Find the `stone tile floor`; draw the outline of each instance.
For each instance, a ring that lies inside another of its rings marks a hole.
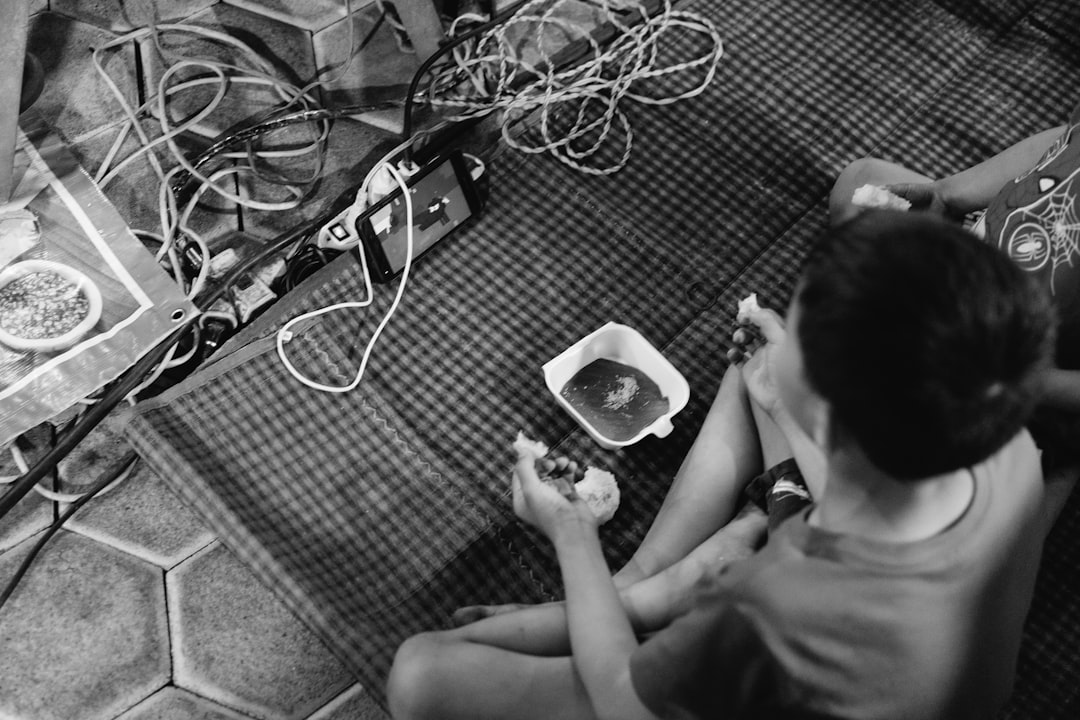
[[[126,720],[253,719],[371,720],[387,718],[368,690],[358,685],[342,665],[152,472],[139,464],[123,482],[86,505],[53,537],[0,614],[0,720]],[[381,9],[371,0],[32,0],[28,45],[46,70],[45,88],[33,107],[58,132],[92,177],[107,161],[126,116],[118,100],[91,64],[91,49],[115,44],[101,59],[124,101],[134,106],[154,96],[164,69],[183,59],[208,58],[251,67],[250,58],[223,50],[220,42],[167,26],[182,24],[224,33],[249,45],[276,75],[302,85],[321,78],[323,102],[329,106],[356,105],[380,95],[401,96],[419,62],[401,49],[408,44],[384,22],[375,32]],[[380,111],[334,122],[319,182],[301,207],[283,214],[256,210],[206,196],[189,224],[210,241],[238,232],[264,241],[323,213],[334,198],[360,183],[371,162],[399,141],[400,111]],[[0,588],[4,587],[26,555],[64,507],[31,493],[0,521]],[[158,230],[157,176],[144,155],[101,187],[132,229]],[[65,493],[89,487],[128,447],[121,434],[123,414],[114,414],[57,469]],[[277,101],[265,87],[233,84],[219,109],[200,124],[202,135],[188,133],[176,139],[187,153],[205,148],[212,134],[250,119]],[[30,463],[48,449],[52,428],[42,425],[19,440]],[[174,123],[199,110],[209,95],[199,88],[174,99]],[[9,453],[0,448],[0,477],[20,474]],[[157,117],[140,119],[149,139],[163,135]],[[267,188],[238,182],[236,194],[262,197]],[[120,143],[117,158],[124,158],[139,146],[130,137]],[[370,43],[350,60],[351,49],[371,33]],[[170,168],[175,160],[158,151],[159,162]],[[143,29],[164,25],[155,36]],[[500,10],[509,0],[493,0]]]
[[[0,719],[10,720],[286,718],[330,720],[385,718],[384,712],[319,641],[215,537],[150,470],[139,465],[119,486],[89,503],[49,542],[0,614]],[[27,46],[46,68],[45,88],[34,107],[58,132],[92,175],[103,164],[125,115],[92,66],[90,50],[151,24],[186,23],[227,33],[250,45],[284,76],[302,84],[337,71],[336,97],[340,101],[363,84],[398,85],[407,82],[417,65],[415,56],[402,53],[391,29],[385,23],[343,74],[350,38],[355,45],[374,25],[380,11],[371,0],[352,0],[352,18],[346,18],[346,0],[34,0]],[[379,146],[396,143],[394,133],[348,118],[334,124],[321,185],[305,206],[288,214],[252,211],[221,201],[200,206],[193,223],[210,238],[237,230],[262,239],[320,213],[328,202],[363,178],[359,163]],[[218,44],[164,32],[156,44],[147,35],[126,40],[106,56],[105,67],[127,100],[134,105],[153,92],[163,67],[179,57],[212,56],[233,61]],[[31,492],[0,524],[0,588],[61,508]],[[103,189],[133,229],[158,228],[156,180],[147,161],[140,159]],[[66,491],[77,492],[127,448],[113,416],[58,469]],[[266,89],[237,86],[209,122],[208,132],[223,129],[269,106]],[[49,445],[48,432],[42,427],[20,441],[31,461]],[[0,476],[19,474],[7,453],[0,451]],[[152,138],[162,134],[154,121],[143,125]],[[137,147],[127,140],[119,158]],[[189,97],[190,110],[196,110],[200,99]]]

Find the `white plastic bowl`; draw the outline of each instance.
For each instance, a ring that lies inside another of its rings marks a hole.
[[[86,275],[72,267],[64,264],[45,260],[27,260],[10,264],[0,274],[0,289],[20,278],[33,273],[46,272],[57,274],[76,286],[87,300],[88,307],[86,316],[68,332],[58,336],[46,338],[23,338],[9,333],[0,328],[0,343],[16,350],[43,352],[54,352],[68,349],[82,339],[97,323],[101,316],[103,300],[99,288]]]
[[[543,370],[548,389],[559,403],[600,446],[606,449],[615,449],[633,444],[650,434],[660,437],[666,437],[673,429],[671,418],[685,406],[689,398],[689,386],[682,374],[643,336],[631,327],[613,322],[609,322],[543,365]],[[658,387],[660,391],[669,401],[669,410],[628,440],[614,440],[603,435],[594,427],[562,396],[561,391],[579,370],[600,358],[616,361],[634,367],[646,374]]]

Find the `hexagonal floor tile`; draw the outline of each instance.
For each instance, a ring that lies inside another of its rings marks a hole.
[[[347,690],[314,714],[307,720],[390,720],[389,716],[358,683]]]
[[[10,549],[49,525],[54,518],[53,504],[31,489],[0,521],[0,552]],[[51,426],[42,424],[25,433],[18,441],[26,463],[32,463],[48,450],[51,439]],[[5,482],[0,483],[0,494],[6,492],[7,486],[21,475],[22,470],[15,461],[9,445],[0,448],[0,477],[5,478]]]
[[[66,138],[74,138],[125,117],[122,108],[91,62],[87,49],[102,46],[116,38],[109,32],[51,12],[40,12],[30,19],[26,48],[39,59],[45,72],[44,88],[33,107]],[[103,55],[103,66],[129,103],[136,102],[133,46],[128,43]]]
[[[112,546],[166,569],[171,568],[212,542],[216,537],[192,511],[188,509],[154,472],[144,464],[139,463],[128,478],[109,492],[90,501],[66,523],[68,529]]]
[[[393,90],[392,96],[404,98],[409,84],[420,63],[415,54],[402,52],[388,23],[384,22],[376,29],[381,10],[374,4],[352,14],[350,20],[342,20],[314,34],[312,40],[317,64],[326,82],[323,93],[326,103],[333,106],[361,105],[390,97],[386,91]],[[394,132],[401,132],[402,110],[371,111],[358,118]],[[353,50],[366,40],[368,44],[359,52]]]
[[[94,179],[98,186],[121,212],[129,226],[149,230],[157,230],[160,222],[141,223],[131,216],[149,215],[150,209],[157,213],[158,200],[155,193],[147,193],[146,188],[158,181],[147,152],[141,153],[141,157],[127,159],[140,149],[141,142],[137,134],[129,129],[125,131],[119,123],[95,128],[79,136],[67,138],[68,147],[78,160],[81,168]],[[124,213],[127,203],[114,196],[114,191],[122,187],[131,193],[131,186],[139,186],[143,195],[140,212]],[[151,142],[160,135],[156,122],[144,121],[139,126]],[[152,155],[164,172],[176,164],[160,149]],[[116,174],[103,182],[98,180],[99,175],[109,175],[122,161],[126,161]],[[122,131],[126,134],[118,149],[114,148]],[[108,168],[103,166],[112,155]]]
[[[174,659],[174,684],[220,703],[264,719],[303,719],[355,682],[345,668],[307,628],[220,543],[216,543],[168,572],[166,581]]]
[[[250,716],[241,714],[207,699],[173,686],[169,686],[159,691],[116,719],[119,720],[250,720]]]
[[[0,717],[18,720],[69,720],[73,718],[112,718],[168,683],[170,670],[168,637],[162,570],[138,559],[72,533],[63,530],[47,544],[0,614]],[[32,538],[0,556],[0,583],[6,583],[38,538]]]
[[[51,0],[51,7],[53,11],[98,27],[120,32],[157,23],[181,20],[218,2],[215,0]]]
[[[24,496],[0,522],[0,553],[17,545],[49,525],[53,521],[52,503],[32,491],[28,495]]]
[[[101,474],[111,469],[131,451],[131,446],[121,432],[125,419],[120,416],[119,409],[113,411],[92,429],[89,433],[67,456],[60,460],[57,468],[64,490],[70,492],[80,492],[86,487],[96,483]]]

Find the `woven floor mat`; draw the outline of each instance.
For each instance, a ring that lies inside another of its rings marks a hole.
[[[256,330],[186,382],[134,411],[128,433],[143,457],[347,664],[378,697],[394,650],[409,633],[444,626],[452,609],[467,603],[550,600],[561,593],[557,570],[546,542],[514,520],[507,501],[510,442],[519,428],[581,461],[612,469],[623,484],[623,505],[601,535],[612,566],[625,561],[643,535],[702,420],[726,366],[725,353],[737,299],[752,291],[778,310],[786,304],[807,245],[825,224],[825,197],[837,172],[854,157],[879,153],[935,173],[968,165],[1030,131],[1059,122],[1080,92],[1069,48],[1024,19],[1036,3],[989,2],[986,22],[972,21],[947,2],[716,0],[689,4],[718,23],[728,54],[704,95],[669,107],[630,107],[636,142],[628,167],[610,177],[585,176],[547,158],[501,150],[488,160],[492,196],[481,219],[432,250],[415,268],[401,306],[379,340],[359,390],[331,396],[306,389],[286,373],[274,352],[274,329],[301,311],[364,295],[355,260],[343,256],[272,309]],[[614,453],[601,450],[561,411],[545,389],[540,365],[608,320],[630,324],[655,343],[689,380],[693,396],[670,434]],[[287,346],[290,357],[310,376],[339,385],[351,381],[367,338],[391,302],[393,287],[379,287],[371,308],[328,316],[304,330]],[[692,39],[670,37],[665,57],[686,57],[695,49]],[[1027,697],[1046,696],[1031,673]]]

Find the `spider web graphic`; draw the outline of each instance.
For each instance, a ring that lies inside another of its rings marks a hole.
[[[1003,234],[1004,248],[1012,259],[1028,272],[1040,271],[1046,264],[1050,262],[1050,290],[1055,293],[1054,281],[1059,267],[1073,265],[1075,258],[1080,257],[1080,217],[1077,212],[1075,197],[1072,190],[1077,175],[1075,171],[1066,181],[1059,183],[1053,191],[1030,205],[1012,211],[1006,223],[1006,227],[1012,226],[1011,232]]]

